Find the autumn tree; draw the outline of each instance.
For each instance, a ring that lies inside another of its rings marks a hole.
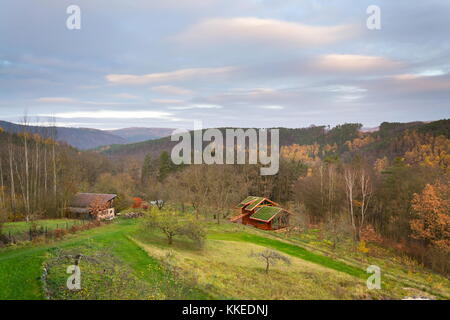
[[[422,240],[427,243],[433,246],[446,251],[450,251],[450,201],[449,196],[450,192],[448,183],[445,185],[435,185],[427,184],[421,193],[417,194],[414,194],[412,201],[412,208],[415,218],[410,223],[413,238]]]
[[[134,197],[133,200],[132,208],[141,208],[142,206],[142,202],[143,202],[142,198],[138,197]]]

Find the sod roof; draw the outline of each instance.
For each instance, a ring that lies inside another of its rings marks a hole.
[[[257,197],[256,199],[249,204],[246,208],[246,210],[252,210],[257,207],[260,203],[261,203],[266,199],[263,197]]]
[[[265,221],[269,221],[273,219],[276,215],[282,211],[283,211],[283,209],[279,207],[267,206],[263,206],[258,209],[250,218]]]
[[[263,198],[259,197],[253,196],[249,196],[243,200],[243,201],[236,207],[241,208],[247,205],[255,202],[256,200],[261,199]]]

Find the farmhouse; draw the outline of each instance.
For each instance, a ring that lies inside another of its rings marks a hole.
[[[249,224],[257,228],[265,230],[275,230],[287,227],[289,223],[289,217],[290,213],[286,210],[282,208],[276,203],[267,198],[261,197],[249,196],[242,201],[237,207],[240,211],[240,214],[230,219],[233,222],[240,222],[245,225]]]
[[[92,219],[103,220],[109,220],[113,219],[115,215],[114,204],[114,200],[118,196],[114,194],[79,193],[77,193],[73,198],[67,210],[69,214],[78,218]]]

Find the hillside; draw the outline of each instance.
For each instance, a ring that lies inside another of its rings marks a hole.
[[[156,139],[169,136],[175,130],[170,128],[152,128],[135,127],[131,128],[127,128],[114,130],[107,130],[107,132],[120,137],[124,139],[129,143],[133,143]]]
[[[359,138],[370,137],[369,142],[362,147],[361,151],[365,153],[370,157],[385,155],[391,158],[402,155],[408,150],[409,146],[401,143],[401,140],[406,132],[414,131],[422,135],[430,135],[434,136],[443,135],[449,138],[450,132],[450,120],[446,119],[427,123],[422,122],[400,123],[393,123],[385,122],[381,124],[379,130],[364,131],[361,124],[344,124],[331,128],[324,126],[313,126],[306,128],[280,128],[280,147],[289,146],[294,144],[303,145],[309,145],[318,144],[321,146],[337,144],[336,154],[343,155],[350,151],[347,143]],[[178,143],[170,141],[170,136],[165,138],[124,145],[112,145],[101,148],[100,152],[106,155],[114,157],[129,156],[137,157],[142,159],[146,154],[150,154],[154,157],[159,155],[163,150],[168,152]],[[226,128],[219,128],[223,133]]]
[[[52,127],[34,126],[27,125],[26,127],[22,125],[0,120],[0,127],[6,131],[12,133],[22,132],[25,130],[32,133],[38,133],[45,137],[50,137],[56,133],[56,141],[64,142],[78,149],[83,150],[93,149],[101,146],[119,144],[125,144],[160,138],[169,135],[174,129],[158,128],[127,128],[109,131],[87,128]]]
[[[83,150],[95,148],[102,145],[115,144],[122,144],[127,143],[126,139],[98,129],[82,128],[51,127],[33,126],[25,126],[4,121],[0,121],[0,127],[7,131],[7,132],[16,133],[25,131],[33,133],[38,133],[45,137],[51,137],[56,131],[56,141],[65,142],[74,147]]]
[[[197,248],[193,242],[182,237],[176,239],[171,247],[160,232],[143,232],[142,225],[145,220],[140,219],[119,219],[112,223],[93,229],[66,236],[64,240],[50,243],[38,242],[22,246],[0,249],[0,299],[157,299],[357,299],[398,299],[412,295],[427,296],[433,298],[448,298],[449,292],[448,281],[444,278],[428,272],[419,266],[407,265],[391,255],[380,258],[360,254],[354,261],[342,260],[331,252],[323,253],[312,247],[289,238],[243,226],[226,223],[220,225],[207,223],[207,239],[203,248]],[[85,258],[80,262],[83,273],[83,291],[68,291],[65,285],[67,280],[66,267],[71,260],[63,257],[82,253]],[[269,273],[265,273],[263,262],[253,257],[252,253],[266,249],[274,250],[290,260],[290,264],[279,264],[272,266]],[[383,267],[382,290],[368,290],[365,284],[367,276],[365,269],[368,264],[377,264]],[[41,266],[46,266],[50,272],[43,279]]]

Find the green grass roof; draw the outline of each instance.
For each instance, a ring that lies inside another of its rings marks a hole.
[[[253,210],[258,205],[266,198],[263,197],[256,197],[256,198],[251,204],[247,206],[246,210]]]
[[[282,208],[278,207],[266,206],[264,206],[260,208],[251,216],[251,218],[265,221],[269,221],[276,215],[283,210]]]
[[[241,208],[250,203],[252,203],[261,197],[251,196],[249,196],[243,200],[243,201],[236,207]]]

